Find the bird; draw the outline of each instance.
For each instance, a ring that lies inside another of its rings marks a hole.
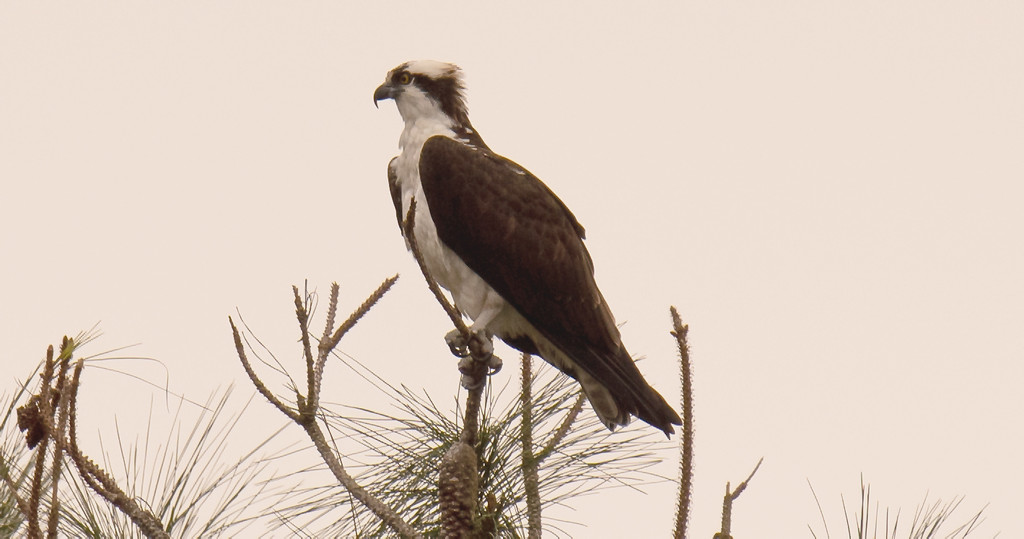
[[[585,230],[567,206],[547,185],[519,164],[492,151],[469,121],[462,70],[454,64],[429,59],[405,62],[391,70],[372,96],[376,107],[383,100],[393,100],[405,125],[399,139],[400,153],[388,163],[388,183],[399,225],[405,234],[404,218],[415,200],[412,230],[428,274],[451,294],[458,311],[472,320],[470,347],[489,356],[493,350],[490,339],[493,335],[517,350],[540,357],[578,382],[597,416],[609,430],[628,425],[633,415],[670,436],[681,422],[679,415],[642,375],[623,343],[613,315],[595,281],[593,260],[584,243]],[[449,345],[457,355],[466,355],[465,344],[449,333]]]

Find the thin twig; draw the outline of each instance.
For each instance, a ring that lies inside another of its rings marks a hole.
[[[339,291],[339,286],[337,282],[333,282],[331,286],[328,308],[324,332],[320,340],[319,347],[322,351],[325,348],[326,344],[330,337],[334,326],[337,309],[337,302]]]
[[[581,412],[585,401],[585,395],[580,391],[576,399],[559,426],[554,432],[540,453],[537,454],[536,459],[538,465],[542,462],[556,450],[558,446],[568,433],[572,425]]]
[[[296,310],[296,317],[299,323],[301,340],[303,349],[303,354],[306,361],[307,385],[307,395],[312,396],[315,392],[315,366],[311,348],[311,344],[308,327],[309,317],[306,307],[297,287],[293,286],[293,293]],[[315,421],[314,415],[314,411],[308,407],[303,397],[297,388],[295,388],[298,411],[305,421]]]
[[[309,399],[313,404],[314,407],[319,407],[319,400],[322,381],[322,376],[327,357],[329,357],[330,344],[330,338],[334,326],[337,309],[339,286],[337,282],[333,282],[331,286],[325,328],[318,345],[318,355],[316,363],[314,367],[315,382],[310,392]]]
[[[747,486],[749,481],[750,481],[763,462],[763,457],[761,457],[755,467],[744,481],[741,482],[741,483],[731,495],[731,499],[734,500],[738,498],[739,496]]]
[[[671,334],[676,340],[680,359],[681,403],[683,425],[680,443],[681,450],[680,469],[680,479],[674,533],[675,539],[681,539],[685,537],[689,513],[692,488],[694,442],[693,437],[692,382],[692,370],[687,339],[688,325],[683,325],[676,309],[673,305],[670,309],[673,326]]]
[[[350,315],[335,332],[333,326],[338,301],[339,287],[337,283],[332,283],[329,301],[328,319],[323,335],[318,345],[318,355],[314,367],[314,382],[310,394],[306,397],[309,402],[308,406],[315,410],[319,410],[319,401],[323,372],[327,360],[341,339],[384,295],[398,281],[398,274],[384,280],[380,286],[358,307]]]
[[[731,539],[731,520],[732,504],[746,488],[749,482],[759,468],[763,461],[762,457],[747,478],[740,483],[734,491],[730,491],[730,486],[727,481],[726,492],[723,501],[722,524],[721,531],[714,535],[714,539]]]
[[[276,397],[263,383],[255,373],[245,353],[240,334],[231,317],[229,315],[229,322],[232,332],[236,350],[244,369],[259,393],[291,420],[298,423],[300,419],[299,415]]]
[[[390,289],[399,279],[399,275],[397,274],[384,280],[375,291],[371,293],[363,303],[356,309],[349,316],[338,328],[331,337],[326,348],[328,354],[336,346],[341,339]]]
[[[22,514],[27,516],[29,512],[28,501],[23,497],[19,495],[19,487],[10,476],[8,472],[8,467],[5,465],[0,467],[0,477],[9,490],[10,494],[15,500],[18,509]]]

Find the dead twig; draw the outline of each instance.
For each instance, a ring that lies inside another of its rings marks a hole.
[[[296,388],[296,409],[291,408],[269,390],[252,368],[245,352],[240,333],[229,316],[229,320],[237,353],[245,371],[259,392],[284,415],[304,429],[324,461],[341,485],[355,498],[402,537],[422,537],[419,533],[407,523],[388,505],[361,486],[345,469],[340,459],[328,441],[317,419],[320,414],[319,397],[326,360],[343,337],[397,281],[397,275],[385,280],[337,329],[333,328],[337,307],[339,289],[336,283],[332,283],[326,326],[314,357],[309,334],[309,312],[297,287],[293,287],[296,315],[302,334],[301,339],[306,366],[307,394],[303,395]]]
[[[738,485],[735,491],[730,491],[730,484],[727,482],[725,495],[723,501],[722,524],[721,531],[714,535],[714,539],[732,539],[731,532],[731,522],[732,504],[746,488],[749,482],[759,468],[763,461],[762,457],[747,478]]]

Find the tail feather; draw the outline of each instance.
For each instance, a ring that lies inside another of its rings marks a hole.
[[[682,421],[676,410],[672,408],[660,394],[648,384],[642,397],[638,402],[638,407],[635,415],[643,421],[653,426],[662,430],[669,438],[674,432],[673,425],[682,425]]]
[[[620,342],[619,348],[616,355],[618,360],[611,363],[617,367],[617,380],[613,380],[615,396],[620,408],[624,408],[631,414],[645,422],[661,430],[669,437],[674,433],[673,425],[683,425],[680,417],[676,411],[646,380],[640,372],[630,354]]]
[[[617,349],[608,350],[588,345],[576,347],[572,355],[551,343],[543,334],[525,335],[498,334],[504,341],[522,351],[538,355],[560,370],[578,381],[596,413],[604,425],[610,430],[629,424],[632,415],[663,431],[668,436],[674,433],[673,425],[683,425],[679,415],[659,393],[648,384],[621,342],[617,342]]]
[[[584,372],[579,372],[576,377],[595,412],[608,429],[614,431],[616,427],[628,425],[632,416],[636,416],[641,420],[663,431],[668,436],[674,433],[673,425],[683,425],[679,415],[658,392],[641,378],[642,387],[629,387],[630,391],[614,394],[605,386]]]

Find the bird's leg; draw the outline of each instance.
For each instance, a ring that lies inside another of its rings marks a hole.
[[[487,326],[501,311],[504,306],[504,301],[495,294],[494,301],[486,301],[483,310],[476,318],[469,330],[468,338],[457,329],[449,332],[445,335],[445,340],[453,354],[460,358],[459,369],[463,374],[462,385],[468,389],[472,389],[479,386],[484,381],[477,372],[481,363],[485,368],[488,375],[498,372],[502,366],[502,360],[493,354],[492,333],[487,330]]]
[[[483,362],[489,362],[493,356],[494,349],[490,332],[482,330],[471,329],[471,335],[468,343],[468,347],[470,354],[475,360]]]
[[[492,290],[486,299],[482,310],[479,315],[475,317],[474,322],[470,329],[470,338],[467,344],[471,355],[476,360],[486,364],[490,374],[498,372],[503,365],[499,357],[493,355],[492,332],[487,329],[488,325],[502,312],[506,305],[505,300]]]

